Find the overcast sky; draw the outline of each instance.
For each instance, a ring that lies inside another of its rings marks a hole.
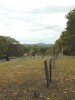
[[[64,31],[66,26],[67,19],[65,17],[66,14],[70,11],[75,8],[75,0],[0,0],[0,35],[13,37],[14,38],[22,43],[54,43],[59,37],[62,31]]]

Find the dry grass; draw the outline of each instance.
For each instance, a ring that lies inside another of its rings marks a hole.
[[[60,57],[62,58],[58,58],[56,62],[56,66],[53,68],[53,72],[52,83],[50,85],[50,89],[46,88],[45,75],[44,69],[44,65],[43,63],[46,58],[41,58],[31,59],[23,61],[16,61],[18,60],[6,62],[0,63],[0,99],[5,100],[34,100],[33,98],[34,92],[35,90],[39,90],[41,94],[41,98],[38,100],[75,100],[75,68],[75,57]]]

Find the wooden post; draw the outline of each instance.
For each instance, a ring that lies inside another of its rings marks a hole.
[[[52,81],[52,57],[49,62],[49,68],[50,80],[50,84]]]
[[[56,56],[54,54],[53,59],[53,67],[55,67],[56,63]]]
[[[62,57],[63,55],[63,44],[62,46]]]
[[[56,51],[54,46],[53,51],[53,67],[55,67],[56,61]]]
[[[49,87],[49,77],[48,70],[47,59],[44,61],[45,69],[46,78],[47,84],[48,89]]]

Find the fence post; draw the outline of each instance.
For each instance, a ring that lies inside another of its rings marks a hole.
[[[53,67],[55,67],[56,59],[56,50],[54,45],[53,50]]]
[[[49,68],[50,80],[50,84],[52,81],[52,57],[49,62]]]
[[[56,65],[56,56],[54,54],[53,59],[53,67],[57,66]]]
[[[49,77],[48,70],[47,59],[44,61],[45,69],[46,78],[47,84],[48,89],[49,87]]]

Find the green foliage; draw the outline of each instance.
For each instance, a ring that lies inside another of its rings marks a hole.
[[[0,59],[4,59],[4,57],[7,61],[8,60],[12,57],[21,57],[25,55],[23,54],[26,54],[31,57],[33,56],[33,57],[37,55],[37,56],[42,55],[42,56],[45,55],[50,55],[52,52],[52,45],[46,44],[48,45],[44,44],[40,44],[36,45],[37,44],[33,45],[26,45],[28,46],[24,45],[21,45],[18,41],[13,38],[10,37],[0,36]]]
[[[20,43],[19,45],[19,42],[15,40],[15,39],[10,37],[0,36],[0,59],[4,59],[5,58],[7,60],[9,60],[9,57],[16,56],[16,57],[21,56],[23,56],[24,52],[24,45],[23,47]]]
[[[10,44],[10,46],[9,46],[7,54],[10,56],[20,57],[24,55],[25,52],[24,49],[23,45],[19,44]]]
[[[66,17],[68,19],[67,24],[67,28],[66,29],[69,33],[69,34],[73,35],[71,34],[75,34],[75,9],[73,10],[71,10]]]
[[[64,49],[63,50],[64,50],[64,54],[67,55],[75,55],[75,9],[71,11],[67,14],[66,18],[68,19],[66,29],[66,31],[63,31],[60,37],[60,41],[60,45],[59,44],[58,42],[57,44],[57,41],[59,42],[59,40],[59,39],[57,40],[55,44],[55,45],[59,47],[56,47],[59,49],[60,48],[62,47],[60,46],[61,44],[62,45]],[[61,49],[58,51],[60,52],[61,50]]]
[[[45,56],[43,55],[48,55],[52,54],[52,51],[53,45],[46,44],[48,45],[44,44],[40,44],[36,45],[38,44],[32,45],[33,44],[29,45],[31,44],[27,45],[24,45],[25,49],[25,53],[29,54],[27,55],[29,56],[33,56],[38,55],[36,56],[40,55]]]
[[[57,54],[58,55],[61,50],[62,45],[61,44],[61,40],[59,38],[57,41],[56,39],[55,46],[55,50]]]
[[[8,43],[6,39],[2,36],[0,36],[0,59],[4,57],[6,54],[6,52],[8,48],[7,45],[8,47]]]
[[[33,48],[32,56],[38,55],[39,53],[39,47],[37,47],[36,44]]]

